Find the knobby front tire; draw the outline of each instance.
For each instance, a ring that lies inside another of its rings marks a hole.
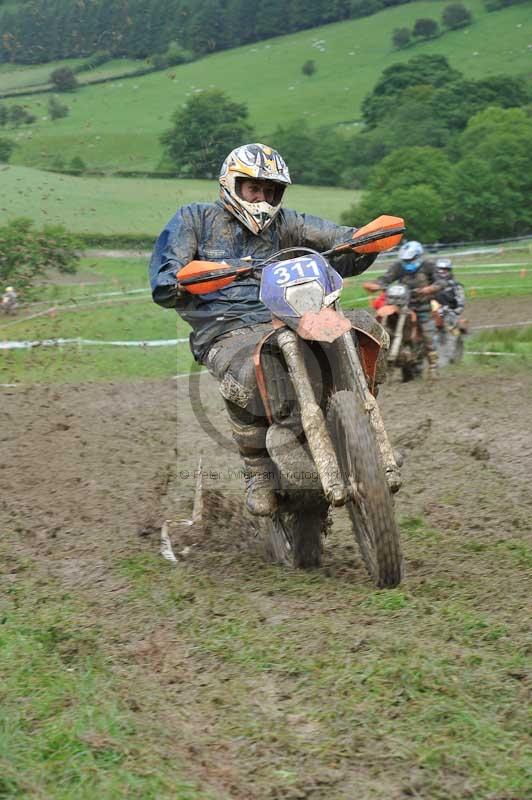
[[[375,585],[379,588],[398,586],[402,577],[402,556],[392,497],[388,487],[370,420],[362,398],[353,391],[342,390],[333,395],[328,406],[327,420],[343,479],[355,498],[347,503],[347,508],[359,548],[367,570]]]

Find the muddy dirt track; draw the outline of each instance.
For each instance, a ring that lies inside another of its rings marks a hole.
[[[195,486],[194,472],[201,455],[208,506],[214,515],[201,531],[173,527],[175,550],[192,545],[183,566],[206,575],[221,572],[238,577],[243,562],[260,571],[260,562],[249,561],[246,527],[241,512],[238,455],[223,446],[229,436],[216,386],[209,376],[203,375],[193,389],[201,396],[204,415],[201,424],[190,409],[188,378],[128,383],[2,388],[0,488],[0,527],[15,534],[21,554],[44,576],[85,599],[96,617],[109,615],[108,625],[121,627],[128,647],[145,653],[145,668],[154,680],[165,681],[159,650],[177,643],[149,617],[136,622],[136,632],[114,613],[115,600],[127,588],[116,572],[116,563],[132,554],[158,553],[160,526],[164,518],[190,518]],[[532,374],[498,365],[450,369],[438,384],[389,382],[382,393],[381,406],[393,443],[405,453],[404,487],[396,499],[399,519],[423,518],[438,531],[449,531],[455,542],[468,536],[481,544],[530,536],[532,448]],[[186,754],[194,777],[224,798],[278,797],[275,793],[252,792],[252,780],[238,760],[234,745],[211,753],[209,764],[197,752],[211,719],[196,720],[200,733]],[[339,513],[326,547],[324,571],[331,576],[345,576],[355,587],[368,582],[351,542],[343,515]],[[438,550],[429,558],[418,558],[412,546],[406,551],[407,587],[413,591],[430,575],[450,573],[459,581],[471,568],[463,555]],[[510,319],[523,319],[529,304],[512,301]],[[289,797],[354,797],[348,788],[342,793],[278,795]],[[485,322],[487,307],[480,303],[472,321]],[[405,796],[383,783],[388,799]],[[261,601],[268,616],[271,605],[266,591]],[[494,582],[490,590],[494,597],[505,589]],[[489,603],[487,587],[482,603]],[[161,571],[171,569],[161,560]],[[217,429],[214,441],[210,425]]]
[[[191,380],[186,376],[153,382],[2,387],[1,429],[2,524],[19,526],[29,539],[45,542],[54,539],[48,555],[59,558],[63,543],[73,561],[83,553],[98,552],[103,544],[114,548],[137,547],[136,526],[146,527],[153,512],[156,526],[165,511],[185,517],[190,516],[195,485],[194,474],[201,455],[206,488],[239,497],[239,459],[234,450],[215,382],[206,374]],[[487,464],[499,471],[513,504],[514,494],[527,489],[532,453],[531,377],[525,370],[507,372],[503,359],[492,360],[487,368],[448,370],[436,387],[420,382],[404,386],[393,375],[379,397],[391,439],[406,453],[405,486],[398,498],[399,515],[408,513],[452,488],[461,469],[470,478],[472,495],[482,488],[480,478]],[[471,325],[525,320],[530,307],[527,297],[505,301],[480,300],[468,307]],[[464,526],[478,518],[479,506],[473,499],[471,508],[461,499],[460,515]],[[190,395],[201,413],[192,414]],[[504,510],[495,507],[503,522]]]
[[[126,550],[157,549],[156,537],[150,537],[166,517],[191,517],[198,463],[201,456],[205,490],[238,500],[241,487],[239,458],[232,448],[215,382],[207,374],[192,383],[202,399],[203,411],[200,421],[189,410],[189,379],[150,382],[9,388],[2,389],[1,523],[20,532],[22,541],[68,580],[78,581],[80,572],[92,583],[94,568]],[[439,384],[388,382],[379,401],[393,444],[405,453],[404,486],[397,498],[398,516],[415,516],[428,509],[441,526],[447,522],[464,530],[482,530],[485,535],[506,528],[509,517],[520,517],[524,522],[532,516],[532,497],[529,484],[532,465],[532,374],[493,367],[449,370]],[[490,484],[496,475],[497,493],[490,494]],[[237,530],[227,531],[228,543],[239,534]]]

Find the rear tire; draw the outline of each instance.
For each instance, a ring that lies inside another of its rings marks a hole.
[[[398,529],[395,519],[393,503],[382,466],[370,421],[361,398],[356,392],[342,390],[333,395],[329,404],[327,420],[343,479],[352,490],[355,499],[348,502],[347,507],[359,548],[367,570],[375,585],[380,588],[397,586],[401,581],[403,568]]]
[[[323,502],[316,503],[311,497],[309,503],[292,511],[277,511],[267,522],[266,544],[268,557],[275,562],[297,568],[316,568],[320,566],[323,548],[322,543],[322,533],[324,529],[327,516],[327,505]]]
[[[409,382],[415,378],[416,374],[410,366],[402,366],[401,369],[402,382],[404,383]]]

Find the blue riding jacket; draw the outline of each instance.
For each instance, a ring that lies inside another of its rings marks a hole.
[[[252,233],[218,202],[206,204],[193,203],[180,208],[168,223],[157,239],[150,263],[150,279],[153,300],[161,306],[174,308],[191,325],[190,346],[196,360],[201,361],[212,344],[218,337],[233,329],[271,321],[271,312],[259,299],[260,281],[251,277],[239,278],[228,286],[215,292],[199,295],[177,291],[176,273],[185,265],[195,259],[217,262],[223,261],[233,266],[242,266],[246,264],[242,259],[249,257],[254,261],[262,261],[281,249],[299,246],[325,251],[351,238],[356,229],[337,225],[318,217],[282,208],[269,227],[259,235]],[[334,258],[334,268],[344,277],[361,274],[372,264],[376,256],[348,253]]]

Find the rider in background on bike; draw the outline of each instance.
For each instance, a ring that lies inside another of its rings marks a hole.
[[[436,259],[436,274],[438,278],[445,282],[443,288],[436,294],[434,299],[439,303],[442,315],[450,328],[455,327],[464,309],[465,303],[465,292],[463,284],[455,280],[452,265],[452,259],[445,257]]]
[[[385,274],[375,281],[367,281],[362,284],[364,289],[371,292],[379,291],[396,281],[406,286],[411,291],[410,306],[416,313],[417,321],[425,343],[426,353],[429,366],[429,377],[434,379],[437,375],[438,356],[435,342],[436,332],[435,325],[432,315],[430,301],[437,293],[444,288],[444,280],[436,275],[436,266],[433,260],[425,256],[423,246],[417,241],[411,241],[406,243],[400,248],[397,260],[392,263]]]
[[[227,157],[222,166],[219,178],[220,190],[219,199],[214,203],[193,203],[179,208],[158,237],[150,264],[150,278],[153,300],[164,307],[172,307],[191,325],[190,346],[195,359],[205,365],[219,381],[237,447],[245,465],[248,509],[254,514],[267,515],[276,511],[274,468],[266,449],[267,421],[256,381],[253,358],[256,345],[272,327],[271,312],[259,299],[260,280],[250,276],[235,281],[223,289],[201,295],[178,291],[176,273],[189,262],[198,259],[240,266],[262,261],[283,248],[300,246],[325,251],[353,237],[356,229],[337,225],[321,218],[281,207],[284,191],[291,181],[288,169],[280,154],[265,144],[253,143],[236,148]],[[334,259],[334,267],[343,276],[359,275],[370,266],[376,256],[349,251]],[[357,310],[348,314],[351,321],[377,339],[386,348],[390,345],[387,334],[368,312]],[[377,382],[384,380],[386,359],[384,352],[377,364]]]
[[[11,286],[7,286],[2,296],[1,303],[2,309],[7,313],[14,313],[18,306],[18,296],[16,290]]]

